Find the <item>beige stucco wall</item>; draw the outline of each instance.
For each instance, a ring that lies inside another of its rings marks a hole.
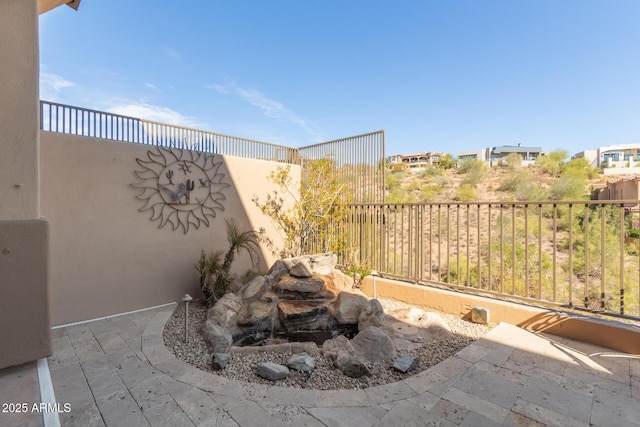
[[[38,131],[39,98],[38,93],[39,67],[37,2],[33,0],[1,0],[0,5],[0,343],[0,369],[51,355],[51,345],[49,331],[48,290],[48,238],[46,221],[40,219],[39,206]]]
[[[42,213],[50,221],[51,267],[51,319],[54,326],[176,301],[185,293],[200,296],[197,273],[194,267],[201,251],[227,250],[225,219],[234,219],[242,230],[267,228],[274,239],[279,240],[272,225],[251,202],[253,194],[264,195],[273,188],[266,178],[267,174],[278,166],[275,162],[225,156],[215,156],[225,162],[218,171],[225,175],[222,181],[232,185],[225,190],[224,211],[219,211],[209,227],[192,228],[185,234],[168,226],[158,228],[160,222],[150,220],[151,212],[138,212],[143,204],[134,198],[139,192],[128,185],[137,181],[133,171],[141,169],[135,158],[146,159],[147,152],[155,147],[43,132],[41,136]],[[240,274],[252,266],[249,257],[242,253],[237,259],[232,270]],[[273,256],[264,252],[259,268],[265,270],[273,261]],[[299,167],[293,171],[299,177]]]
[[[39,110],[38,81],[39,70],[38,47],[38,21],[36,1],[14,0],[1,0],[0,5],[0,167],[0,220],[35,219],[39,217],[38,204],[38,120]]]
[[[375,281],[375,291],[373,276],[367,276],[362,282],[362,290],[368,295],[383,298],[394,299],[429,309],[470,319],[472,307],[482,307],[490,310],[490,322],[495,323],[504,322],[538,332],[542,332],[590,343],[633,354],[640,354],[640,329],[616,321],[599,319],[593,317],[576,315],[475,295],[438,288],[413,284],[379,277]]]
[[[49,356],[51,352],[51,344],[49,332],[49,316],[47,286],[48,247],[46,246],[48,230],[47,222],[40,220],[21,220],[17,221],[0,221],[0,369]]]

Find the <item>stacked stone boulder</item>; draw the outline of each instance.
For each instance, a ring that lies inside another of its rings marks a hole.
[[[441,317],[421,310],[400,312],[390,316],[385,313],[379,301],[371,299],[353,286],[353,279],[335,268],[337,259],[332,253],[277,260],[265,276],[258,276],[232,293],[224,295],[208,312],[207,319],[203,325],[203,335],[212,353],[225,354],[248,350],[232,346],[235,338],[258,331],[265,337],[273,336],[275,332],[283,331],[290,332],[325,330],[335,330],[338,326],[350,325],[355,329],[357,324],[357,335],[351,340],[341,335],[326,341],[322,346],[322,354],[347,375],[355,377],[371,374],[370,367],[377,363],[393,363],[399,352],[415,348],[435,334],[441,336],[450,332],[447,325]],[[307,372],[313,369],[313,356],[321,352],[314,343],[307,343],[303,346],[266,340],[266,345],[257,349],[295,352],[303,347],[305,351],[296,358],[289,367]],[[258,375],[274,380],[288,376],[287,367],[257,366]],[[400,366],[414,369],[417,362],[409,362],[402,358]],[[225,368],[217,364],[217,369]]]

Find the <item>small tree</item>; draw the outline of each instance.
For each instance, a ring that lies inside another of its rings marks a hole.
[[[536,165],[540,167],[543,172],[556,176],[558,176],[562,173],[565,161],[569,156],[569,151],[562,149],[558,149],[553,151],[547,156],[539,156],[536,160]]]
[[[278,189],[270,192],[263,201],[255,194],[252,202],[268,217],[283,234],[284,246],[278,249],[262,228],[259,232],[260,238],[274,254],[283,257],[291,257],[301,255],[314,247],[314,243],[320,245],[320,250],[325,251],[339,252],[345,249],[346,236],[345,232],[335,233],[330,232],[332,228],[339,228],[346,223],[347,204],[350,199],[347,183],[339,182],[335,169],[335,163],[331,158],[308,161],[305,182],[296,190],[290,175],[290,166],[280,166],[268,175],[267,179],[278,186]],[[287,208],[287,199],[293,201]]]
[[[443,169],[453,169],[457,166],[457,162],[455,158],[450,154],[446,153],[441,156],[437,162],[438,166]]]

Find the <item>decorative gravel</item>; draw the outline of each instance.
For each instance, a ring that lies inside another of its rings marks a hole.
[[[453,336],[447,339],[428,341],[419,349],[401,354],[420,358],[420,364],[416,369],[408,373],[399,372],[387,364],[377,364],[372,367],[373,375],[356,379],[346,376],[327,359],[320,355],[315,355],[315,369],[310,373],[302,373],[292,370],[287,378],[273,382],[259,377],[255,372],[256,364],[270,362],[286,365],[292,353],[256,352],[240,354],[234,353],[231,360],[222,371],[211,369],[212,356],[200,332],[201,326],[206,319],[207,310],[202,302],[195,300],[189,304],[189,323],[188,342],[184,344],[184,304],[180,305],[167,323],[163,332],[164,344],[178,358],[198,368],[230,379],[241,380],[263,384],[322,390],[347,389],[361,389],[395,382],[409,377],[448,358],[472,343],[492,329],[496,325],[480,325],[446,314],[442,315],[452,330]],[[412,306],[393,300],[379,299],[386,312]]]

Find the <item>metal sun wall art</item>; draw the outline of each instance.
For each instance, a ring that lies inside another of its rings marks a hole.
[[[218,172],[222,162],[215,163],[213,155],[191,151],[158,147],[147,152],[147,160],[137,158],[136,162],[143,169],[133,172],[140,181],[129,185],[141,192],[135,197],[145,203],[139,212],[152,211],[151,221],[159,220],[159,229],[170,223],[173,230],[181,229],[186,234],[191,226],[198,229],[203,222],[207,227],[211,224],[209,218],[216,218],[216,210],[225,210],[221,202],[227,198],[221,192],[230,185],[222,182],[224,174]]]

